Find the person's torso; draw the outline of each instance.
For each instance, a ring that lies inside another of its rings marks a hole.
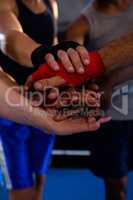
[[[127,35],[129,32],[133,32],[133,0],[127,10],[127,11],[121,13],[116,16],[109,16],[100,12],[96,11],[92,6],[88,7],[83,13],[87,18],[89,22],[90,30],[89,39],[89,43],[88,48],[92,50],[96,50],[101,48],[108,44],[110,42],[114,40],[116,40],[123,36]],[[133,96],[133,80],[132,80],[118,86],[118,87],[114,89],[114,95],[112,99],[112,105],[108,112],[109,115],[111,115],[113,120],[128,120],[126,119],[132,120],[133,118],[133,102],[132,104]]]
[[[122,36],[126,35],[128,32],[132,32],[133,30],[133,1],[132,1],[127,10],[120,13],[114,16],[111,16],[95,10],[92,5],[88,6],[83,13],[87,18],[89,23],[90,32],[89,33],[89,47],[93,50],[102,48],[104,46],[110,42],[119,38]]]
[[[54,30],[54,21],[51,8],[49,1],[50,0],[44,0],[45,5],[46,3],[47,8],[44,12],[37,14],[32,11],[20,0],[16,0],[18,10],[19,16],[18,14],[18,19],[20,23],[22,26],[24,32],[35,41],[43,45],[51,46],[53,43],[55,33]],[[5,72],[6,72],[12,76],[16,80],[18,84],[24,84],[25,81],[28,76],[33,70],[33,69],[22,66],[17,63],[8,57],[6,56],[0,51],[0,64]],[[20,45],[21,47],[21,42]]]
[[[86,5],[86,1],[90,1],[88,0],[71,0],[73,1],[69,0],[58,0],[59,16],[59,30],[60,32],[68,30],[67,29],[69,24],[76,19],[76,18],[82,10]]]

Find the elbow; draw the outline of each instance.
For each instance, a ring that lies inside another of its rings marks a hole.
[[[5,51],[4,53],[12,59],[16,61],[20,64],[21,64],[20,56],[19,55],[19,51],[17,47],[17,42],[18,44],[17,40],[18,36],[19,33],[16,31],[12,31],[9,33],[7,33],[5,39],[6,37],[5,42]]]
[[[20,31],[12,30],[10,32],[3,34],[1,34],[3,38],[2,43],[1,41],[1,45],[0,47],[3,53],[15,61],[22,65],[26,64],[24,63],[24,59],[21,58],[23,57],[20,52],[20,48],[18,48],[18,43],[22,42],[20,41],[19,40],[21,32]]]

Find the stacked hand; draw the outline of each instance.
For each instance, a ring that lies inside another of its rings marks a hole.
[[[88,55],[88,59],[90,62],[87,66],[87,62],[84,69],[85,73],[81,75],[77,72],[73,73],[68,73],[68,70],[66,71],[63,65],[64,62],[61,59],[58,63],[61,69],[53,71],[48,65],[44,63],[44,57],[45,53],[48,54],[53,54],[57,59],[57,54],[59,54],[58,49],[58,45],[50,49],[47,49],[43,47],[38,48],[33,52],[32,57],[33,64],[38,68],[27,80],[26,85],[26,89],[33,89],[42,91],[46,91],[46,104],[42,106],[50,113],[52,113],[53,119],[56,121],[61,121],[69,118],[78,117],[88,120],[88,119],[93,121],[92,125],[97,124],[103,123],[109,120],[109,118],[102,118],[100,107],[100,100],[101,95],[98,90],[99,89],[92,84],[90,88],[90,84],[85,82],[99,76],[104,72],[104,66],[100,57],[97,52],[93,52]],[[63,43],[64,47],[62,45],[63,50],[67,50],[68,53],[71,50],[72,55],[69,55],[72,57],[74,50],[70,49],[71,42],[67,43]],[[79,48],[77,43],[72,43],[72,48]],[[55,86],[59,88],[60,85],[64,87],[55,91]],[[85,84],[85,88],[79,88],[84,82]],[[100,118],[97,123],[97,117]],[[59,44],[59,50],[61,47]],[[83,62],[82,60],[82,64],[86,64]],[[47,62],[49,65],[51,64]],[[40,60],[39,55],[41,58]],[[70,58],[73,60],[75,59]],[[81,56],[81,51],[80,54]],[[76,58],[76,53],[75,56]]]

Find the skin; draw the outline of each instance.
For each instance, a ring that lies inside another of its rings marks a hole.
[[[120,38],[119,40],[111,42],[104,47],[97,51],[100,54],[104,64],[106,72],[109,72],[114,69],[133,64],[133,33],[129,33],[129,34],[125,36]],[[88,34],[90,30],[87,19],[82,15],[79,18],[73,22],[70,26],[67,33],[67,39],[70,40],[70,39],[80,43],[83,44],[85,35]],[[121,0],[120,2],[119,0],[119,5],[115,11],[115,12],[111,11],[110,14],[116,14],[116,11],[118,15],[118,9],[120,13],[121,10],[122,12],[122,3],[120,4]],[[108,12],[109,7],[106,12],[106,14],[109,12],[109,10]],[[125,7],[123,6],[124,7],[123,10],[125,10]],[[105,8],[104,11],[105,13]],[[79,26],[80,23],[80,28]],[[115,48],[115,53],[114,51]]]
[[[31,126],[41,129],[46,133],[50,134],[49,133],[53,132],[58,135],[66,135],[83,132],[93,131],[97,130],[100,126],[102,124],[107,122],[111,119],[109,118],[102,118],[98,121],[95,120],[95,118],[92,118],[87,121],[83,119],[72,119],[66,120],[59,122],[58,123],[53,120],[53,116],[49,115],[45,110],[37,107],[33,107],[31,102],[23,96],[20,93],[20,92],[19,88],[15,89],[12,90],[9,97],[12,103],[17,104],[20,106],[13,107],[7,102],[5,97],[6,95],[7,90],[11,88],[12,87],[16,86],[16,83],[7,76],[4,72],[0,71],[0,103],[1,101],[0,108],[0,117],[8,119],[16,122],[21,124],[25,124]],[[35,200],[41,199],[42,191],[42,187],[45,181],[45,177],[41,176],[37,176],[36,179],[36,185],[32,188],[21,190],[15,191],[11,190],[10,193],[10,198],[11,200],[22,199],[26,199],[28,200],[33,199],[33,195]],[[20,105],[20,100],[21,100],[26,103]]]
[[[0,98],[0,103],[1,101],[0,110],[0,117],[2,118],[6,118],[21,124],[25,124],[31,126],[41,129],[49,134],[49,133],[54,132],[58,135],[65,135],[77,133],[78,131],[81,132],[85,131],[85,132],[89,131],[89,127],[90,128],[90,132],[94,128],[95,131],[97,128],[97,124],[98,126],[100,125],[96,123],[95,125],[88,124],[83,120],[67,120],[60,123],[56,123],[50,115],[46,113],[44,109],[33,107],[31,102],[23,96],[20,94],[19,87],[12,90],[9,97],[12,103],[18,105],[19,103],[19,106],[13,107],[7,101],[5,97],[6,95],[7,90],[15,86],[16,87],[17,86],[15,82],[10,79],[5,73],[0,71],[0,91],[1,89]],[[21,98],[25,103],[21,105],[20,102]],[[83,122],[83,126],[77,124],[77,122],[79,123]],[[74,122],[74,124],[71,123]]]
[[[6,44],[3,49],[2,47],[3,52],[7,54],[7,55],[15,60],[19,63],[23,65],[26,65],[30,67],[32,66],[30,56],[33,50],[39,46],[41,44],[38,44],[30,38],[23,32],[22,28],[17,19],[18,13],[15,2],[1,0],[0,3],[0,17],[2,20],[0,23],[0,32],[4,34],[5,38],[5,44]],[[58,54],[59,59],[63,62],[64,67],[70,72],[72,72],[76,70],[78,73],[83,73],[84,68],[83,64],[85,65],[89,63],[88,55],[86,51],[83,47],[78,47],[76,52],[72,49],[69,49],[68,52],[59,51]],[[33,11],[37,12],[41,12],[42,11],[41,0],[39,5],[37,1],[33,1],[29,0],[28,1],[24,1],[25,4],[30,7]],[[46,57],[47,62],[53,70],[58,70],[58,65],[53,57],[53,56],[48,54]],[[95,124],[96,122],[95,119],[92,120],[88,123]],[[104,121],[100,121],[96,123],[98,128],[100,124]],[[39,9],[35,10],[36,6],[37,4]],[[44,11],[45,10],[45,6],[44,5],[43,10]],[[70,121],[72,122],[74,127],[74,121]],[[22,45],[20,46],[20,40]],[[72,129],[73,131],[76,129]],[[71,58],[72,62],[70,60]],[[31,193],[31,191],[28,192]],[[64,123],[66,122],[61,122]]]
[[[100,55],[103,61],[105,68],[105,72],[109,73],[114,70],[119,69],[121,70],[121,68],[133,65],[133,33],[129,33],[129,34],[123,37],[122,37],[118,40],[111,42],[104,47],[98,50],[98,52]],[[45,79],[43,80],[36,81],[36,83],[34,85],[35,89],[39,89],[43,90],[46,84],[46,80]],[[58,85],[62,85],[62,80],[60,79],[58,79]],[[124,82],[124,78],[123,76],[123,80]],[[115,48],[115,52],[114,50]],[[130,78],[130,75],[129,76]],[[52,81],[52,78],[51,79]]]
[[[0,0],[0,33],[3,34],[4,38],[4,45],[0,47],[3,52],[18,63],[25,66],[30,67],[32,67],[31,56],[32,52],[38,47],[41,45],[37,43],[33,40],[26,34],[24,32],[21,25],[18,20],[19,12],[15,0]],[[87,51],[82,46],[82,51],[77,49],[76,51],[72,49],[69,49],[67,53],[61,50],[58,51],[58,57],[62,62],[65,68],[68,72],[72,72],[77,71],[77,72],[82,74],[84,71],[84,65],[88,64],[89,63],[89,59],[87,53]],[[46,6],[42,0],[23,0],[23,3],[30,9],[34,12],[36,13],[40,13],[46,10]],[[13,200],[17,198],[18,200],[22,197],[26,199],[30,199],[31,189],[27,190],[17,192],[12,190],[10,193],[10,199]],[[54,55],[48,54],[45,58],[50,67],[54,70],[58,70],[60,68],[59,67],[56,61],[53,56]],[[74,124],[73,125],[72,132],[77,132],[77,130],[75,122],[70,120],[69,122],[67,121],[62,122],[62,126],[60,123],[60,127],[57,125],[59,129],[64,126],[64,128],[63,129],[69,125],[70,121]],[[33,192],[36,197],[35,199],[39,199],[41,195],[38,191],[42,191],[41,189],[37,190],[36,191],[36,187]],[[99,126],[100,121],[97,123],[94,118],[91,123],[92,127],[89,127],[93,129],[93,121],[95,123]],[[42,180],[40,185],[40,183],[38,183],[38,188],[42,188],[42,184],[44,181],[42,176]],[[17,121],[21,123],[23,122],[22,117],[19,121],[19,116],[17,120]],[[52,4],[55,8],[55,1],[51,0],[54,4]],[[19,111],[18,115],[22,115],[22,111]],[[37,110],[36,113],[42,112],[41,110]],[[88,127],[87,122],[86,125],[87,130],[89,128]],[[14,116],[16,120],[17,114],[14,115]],[[27,119],[26,116],[25,117],[25,124]],[[46,123],[48,123],[49,125],[48,119]],[[63,132],[67,132],[64,129]],[[53,127],[54,125],[54,120],[53,122]],[[13,117],[12,115],[11,118]],[[59,131],[61,134],[60,130]],[[22,196],[20,195],[23,194]]]
[[[41,45],[37,43],[24,33],[20,24],[17,18],[19,13],[16,4],[15,0],[9,1],[11,0],[0,0],[0,33],[4,34],[5,40],[5,45],[2,49],[7,55],[15,60],[20,64],[25,65],[31,67],[32,65],[31,58],[31,54],[33,50],[37,48],[37,47]],[[84,65],[85,65],[89,63],[89,59],[87,53],[87,52],[83,46],[82,49],[83,50],[79,50],[75,51],[76,50],[70,48],[67,53],[61,50],[58,51],[58,57],[62,62],[65,68],[68,72],[74,72],[75,70],[79,73],[83,73],[84,71]],[[23,0],[24,3],[33,11],[37,13],[39,13],[47,9],[42,2],[42,0],[38,1],[32,0]],[[47,54],[45,58],[50,67],[54,70],[58,70],[60,68],[59,67],[53,56],[51,54]]]
[[[133,65],[133,33],[130,33],[126,36],[122,37],[118,40],[112,42],[99,50],[98,51],[102,59],[105,66],[105,70],[110,76],[106,83],[106,87],[104,88],[105,92],[105,99],[107,103],[107,107],[109,105],[111,98],[112,91],[112,87],[116,85],[124,82],[130,79],[132,79],[133,73],[132,68],[126,67]],[[106,199],[109,200],[116,200],[114,199],[124,200],[126,199],[127,181],[127,176],[115,181],[117,180],[110,180],[106,179],[105,181],[106,191]],[[80,18],[74,22],[68,32],[68,40],[72,39],[73,40],[79,42],[83,45],[83,40],[82,33],[84,37],[85,33],[86,35],[86,30],[90,31],[86,28],[86,23],[88,27],[88,23],[84,17],[85,16],[80,16]],[[46,80],[40,80],[35,83],[34,86],[37,89],[41,89],[42,91],[46,84]],[[76,25],[80,22],[80,28]],[[61,85],[63,81],[60,81]],[[116,76],[118,77],[116,81]],[[58,84],[59,84],[59,78],[58,80]]]
[[[106,85],[107,87],[104,88],[108,103],[110,102],[112,87],[123,82],[132,78],[133,74],[132,68],[127,68],[128,65],[132,65],[133,63],[133,33],[131,33],[126,36],[123,37],[116,41],[114,41],[104,47],[98,51],[101,56],[102,59],[105,66],[105,71],[108,73],[112,72],[111,73]],[[106,179],[105,181],[106,191],[106,199],[109,200],[116,200],[114,199],[124,200],[126,199],[127,179],[127,177],[122,177],[121,179],[115,180],[110,180]],[[84,37],[89,31],[88,21],[86,21],[85,17],[81,15],[70,27],[68,31],[68,40],[73,40],[78,42],[82,45],[84,41]],[[109,14],[110,15],[114,15],[118,13],[127,9],[127,4],[128,6],[129,1],[120,1],[122,0],[118,1],[117,7],[113,5],[109,8],[107,9],[100,7],[100,10],[105,12]],[[35,83],[34,86],[36,89],[40,89],[41,87],[42,91],[46,84],[45,80],[42,80]],[[116,81],[115,78],[117,74],[118,79]],[[78,47],[79,49],[82,47]],[[121,69],[122,67],[122,70],[118,70]],[[80,22],[80,27],[79,25]],[[58,83],[59,85],[59,80]]]
[[[101,57],[105,66],[105,71],[106,71],[108,75],[105,79],[106,81],[102,83],[102,90],[104,90],[104,106],[106,109],[109,108],[111,101],[112,91],[113,87],[120,84],[133,78],[133,69],[131,66],[133,63],[133,33],[130,33],[130,34],[117,40],[112,42],[99,50],[98,49],[98,53],[102,56]],[[127,189],[128,177],[126,176],[119,179],[105,179],[106,195],[106,199],[109,200],[125,200],[127,197]],[[89,35],[90,29],[90,27],[88,21],[84,15],[82,15],[72,23],[69,28],[67,34],[67,39],[69,40],[71,39],[82,44],[84,43],[84,39],[86,35]],[[117,15],[121,12],[126,10],[129,6],[130,0],[116,0],[115,3],[117,4],[111,4],[109,5],[105,4],[104,6],[97,3],[97,1],[95,0],[93,4],[93,7],[97,10],[103,13],[111,16],[113,15]],[[126,67],[129,66],[131,67]]]

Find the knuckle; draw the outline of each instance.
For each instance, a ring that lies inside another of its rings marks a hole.
[[[87,50],[84,48],[86,47],[80,46],[76,48],[78,49],[77,50],[79,53],[80,54],[83,56],[87,56],[88,54]]]
[[[76,50],[80,50],[79,51],[83,49],[84,47],[80,45],[76,47]]]
[[[69,59],[65,58],[62,60],[62,61],[64,65],[71,66],[71,63]]]
[[[62,61],[63,64],[68,67],[72,67],[71,61],[70,61],[69,57],[64,57],[64,59]]]
[[[64,60],[63,58],[64,62],[69,62],[70,61],[68,56],[64,56]]]
[[[43,91],[44,90],[48,89],[48,87],[49,87],[51,82],[47,79],[44,81],[43,80],[41,84],[42,86]]]
[[[73,52],[70,56],[72,60],[73,58],[73,62],[77,64],[81,63],[80,64],[82,63],[79,61],[81,61],[79,56],[77,52]]]
[[[83,67],[82,62],[81,64],[80,57],[79,59],[78,57],[74,59],[74,64],[80,67]]]
[[[52,54],[48,53],[49,54],[45,55],[45,59],[48,60],[53,59],[54,58]]]
[[[75,62],[75,66],[77,69],[78,70],[83,67],[81,63],[77,62]]]
[[[87,49],[83,46],[81,45],[77,47],[76,50],[87,52]]]
[[[66,53],[64,53],[66,52],[62,50],[58,50],[57,55],[59,56],[57,57],[62,57],[63,56],[64,57]]]
[[[55,67],[52,67],[56,64],[55,63],[53,60],[49,60],[48,63],[49,67],[53,69]]]
[[[74,49],[70,48],[67,50],[67,53],[70,55],[75,54],[76,51]]]

